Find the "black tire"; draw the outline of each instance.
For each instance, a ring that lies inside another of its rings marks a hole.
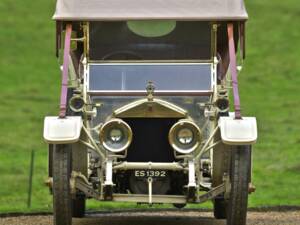
[[[48,177],[53,177],[53,176],[52,173],[53,175],[52,169],[53,171],[53,164],[52,166],[53,162],[53,144],[49,144],[48,147]]]
[[[251,154],[251,146],[235,146],[232,153],[231,166],[230,174],[231,188],[230,196],[227,209],[227,225],[246,225],[247,212],[248,198],[248,190],[250,178]]]
[[[71,149],[69,145],[54,145],[53,152],[53,171],[52,169],[53,175],[53,207],[54,225],[72,225],[72,205],[71,207],[72,200],[70,190],[70,185],[71,163]]]
[[[72,217],[79,218],[81,218],[85,216],[86,200],[84,195],[77,195],[75,200],[74,198],[71,203],[72,205]],[[68,105],[67,111],[67,115],[70,116],[82,116],[82,113],[80,112],[73,112]],[[74,92],[74,88],[68,88],[68,97],[67,95],[68,101],[67,101],[69,104],[69,100],[73,97]],[[72,157],[72,150],[71,152],[71,159]],[[71,166],[72,170],[73,169],[72,166]],[[72,146],[69,147],[72,148]],[[81,172],[80,170],[79,172]]]
[[[186,204],[180,204],[174,203],[173,206],[178,209],[182,209],[186,207]]]
[[[223,196],[221,197],[217,197],[216,200],[215,198],[213,203],[214,207],[214,217],[217,219],[226,219],[227,217],[227,210],[226,210],[228,203],[229,202],[225,200]]]
[[[73,199],[72,202],[72,216],[76,218],[83,218],[85,215],[86,200],[84,195],[80,195],[75,198],[77,199]]]

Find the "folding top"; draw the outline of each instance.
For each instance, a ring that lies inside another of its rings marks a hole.
[[[132,20],[183,20],[216,21],[242,21],[247,20],[248,16],[245,7],[244,0],[57,0],[56,11],[53,18],[56,20],[65,21],[109,21]]]

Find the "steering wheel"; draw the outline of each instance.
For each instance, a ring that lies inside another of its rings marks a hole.
[[[141,60],[142,58],[141,56],[134,52],[130,51],[114,51],[110,53],[109,53],[102,57],[102,60]]]

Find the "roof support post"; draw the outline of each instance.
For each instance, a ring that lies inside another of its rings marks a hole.
[[[230,62],[230,66],[232,85],[233,91],[234,105],[235,115],[235,119],[242,119],[241,113],[240,100],[238,86],[237,69],[237,65],[236,52],[234,38],[234,27],[233,23],[228,23],[227,28],[228,36],[229,54]]]
[[[239,23],[239,31],[240,47],[241,54],[243,61],[246,57],[246,39],[245,35],[246,29],[245,27],[246,25],[244,21]]]
[[[59,51],[61,48],[61,36],[63,24],[64,23],[60,21],[56,21],[56,57],[59,57]]]
[[[64,118],[66,117],[67,103],[68,82],[68,78],[69,60],[70,57],[69,57],[71,41],[72,28],[72,24],[67,24],[66,27],[65,37],[64,50],[63,66],[62,77],[61,91],[60,106],[59,118]]]

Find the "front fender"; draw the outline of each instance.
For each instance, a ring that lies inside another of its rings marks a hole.
[[[222,142],[229,145],[250,145],[256,143],[257,139],[257,122],[255,117],[244,117],[241,119],[236,119],[232,117],[220,117],[218,124],[219,124],[221,135]]]
[[[45,117],[44,124],[44,130],[43,135],[46,142],[50,144],[66,144],[78,142],[83,124],[82,119],[80,116],[69,116],[65,118],[53,117]]]

